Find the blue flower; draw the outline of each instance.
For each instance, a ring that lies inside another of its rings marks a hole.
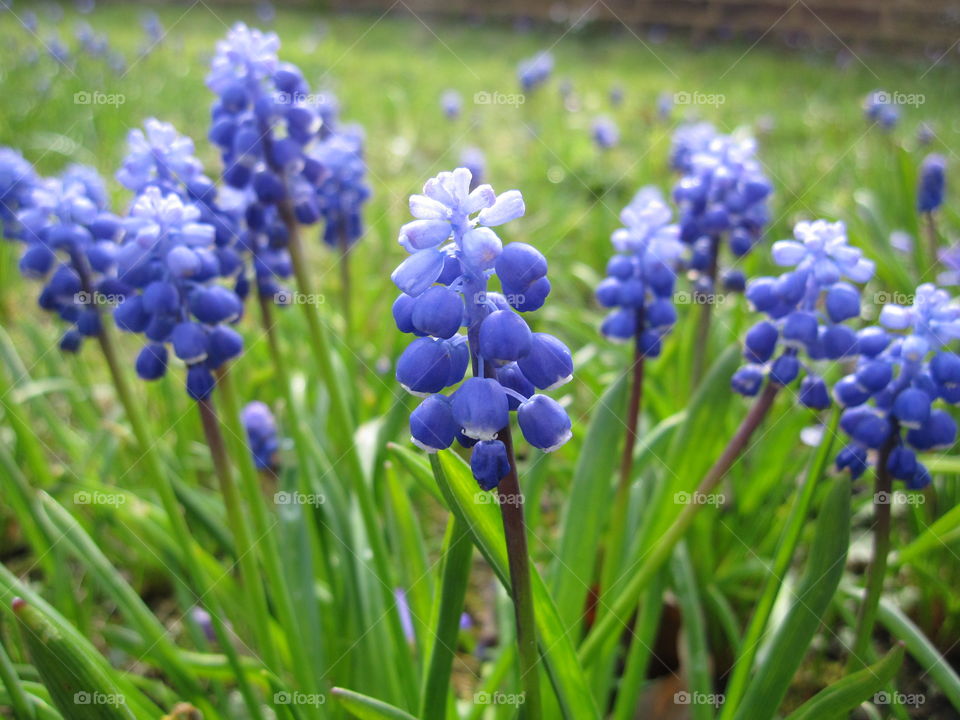
[[[682,124],[676,129],[672,137],[670,156],[671,167],[676,171],[682,173],[689,173],[693,169],[692,160],[696,155],[706,151],[710,144],[718,134],[714,126],[708,122]],[[673,102],[673,96],[669,94],[662,94],[658,102],[663,117],[668,114]]]
[[[38,180],[32,165],[22,157],[20,153],[8,147],[0,147],[0,221],[3,225],[4,236],[8,238],[14,238],[17,233],[16,215],[20,208],[28,202],[32,191]]]
[[[524,92],[532,92],[542,85],[549,79],[554,67],[554,60],[551,53],[544,51],[519,63],[517,70],[517,75]]]
[[[595,119],[592,126],[592,136],[595,143],[600,149],[610,149],[618,144],[620,136],[619,130],[615,122],[610,117],[602,116]]]
[[[254,401],[247,404],[241,411],[241,422],[246,434],[248,445],[253,456],[255,464],[258,469],[268,469],[275,466],[275,456],[279,448],[279,444],[276,421],[269,407],[264,402]]]
[[[323,168],[317,183],[318,209],[325,222],[324,241],[331,246],[344,245],[349,247],[363,235],[362,211],[363,205],[370,197],[371,193],[366,181],[366,165],[363,152],[363,132],[358,126],[340,128],[317,145],[309,154]]]
[[[398,329],[417,336],[396,361],[396,378],[407,391],[425,398],[410,416],[412,442],[431,453],[448,447],[456,440],[473,450],[471,466],[480,485],[487,490],[496,486],[509,469],[509,460],[498,436],[509,423],[509,413],[516,410],[521,431],[530,444],[549,452],[570,438],[570,422],[562,406],[535,391],[552,389],[570,380],[573,368],[569,349],[551,335],[532,332],[521,314],[540,308],[549,292],[546,258],[525,242],[504,245],[493,229],[523,215],[525,208],[521,194],[516,189],[497,195],[489,185],[473,186],[470,170],[459,168],[428,180],[422,194],[410,197],[411,212],[416,219],[400,228],[399,243],[411,254],[391,275],[402,292],[392,307]],[[502,292],[489,290],[489,280],[497,276]],[[464,380],[468,366],[473,366],[474,376]]]
[[[127,154],[115,177],[123,186],[135,193],[141,192],[149,185],[154,185],[166,192],[179,192],[201,178],[203,174],[202,163],[195,157],[194,144],[190,138],[179,134],[172,124],[150,118],[145,121],[143,129],[137,128],[131,130],[127,137]]]
[[[158,186],[148,186],[135,200],[124,223],[123,241],[117,253],[119,279],[134,289],[114,311],[115,322],[122,331],[145,334],[150,354],[164,359],[162,363],[142,353],[136,367],[142,379],[152,380],[164,375],[167,355],[158,352],[156,346],[171,344],[175,355],[188,366],[187,391],[195,400],[203,399],[213,390],[212,372],[242,352],[242,339],[228,324],[237,320],[242,312],[242,302],[236,294],[215,282],[235,270],[217,252],[215,227],[202,221],[202,210],[173,192],[165,194]]]
[[[930,482],[929,472],[915,457],[914,450],[924,451],[951,446],[956,438],[956,423],[946,411],[933,406],[938,399],[952,405],[960,402],[960,357],[945,347],[960,336],[960,308],[947,293],[928,283],[918,287],[912,305],[887,304],[881,310],[880,323],[887,329],[871,328],[868,336],[861,335],[860,355],[855,372],[836,384],[835,395],[845,408],[840,425],[851,438],[851,443],[837,458],[838,467],[849,467],[854,478],[865,470],[869,461],[867,450],[888,449],[888,471],[897,479],[904,480],[911,489],[921,488]],[[847,459],[855,455],[864,457],[863,462],[848,464]]]
[[[920,170],[917,204],[918,210],[923,213],[928,213],[937,210],[943,203],[945,184],[946,159],[943,155],[931,154],[924,158]]]
[[[812,222],[799,222],[794,229],[795,239],[778,241],[772,246],[771,253],[776,264],[791,269],[776,277],[759,277],[751,281],[746,288],[746,297],[754,309],[767,315],[768,319],[758,322],[745,335],[744,356],[748,364],[737,371],[732,380],[733,390],[751,397],[760,391],[765,373],[777,385],[789,385],[805,370],[798,398],[801,404],[814,409],[823,409],[831,405],[826,385],[810,366],[811,362],[849,358],[876,344],[876,339],[866,334],[861,342],[856,332],[843,323],[860,316],[860,290],[853,284],[862,285],[872,277],[875,265],[865,258],[859,249],[849,245],[843,224],[819,220]],[[834,390],[837,395],[847,391],[842,381]]]
[[[613,256],[607,266],[607,276],[597,288],[597,298],[604,307],[614,308],[602,324],[601,332],[609,339],[620,343],[632,339],[641,345],[645,355],[652,357],[659,355],[661,338],[673,327],[676,317],[672,301],[675,279],[675,267],[684,250],[677,225],[671,223],[671,211],[656,188],[647,187],[640,190],[619,216],[624,226],[613,233],[612,242],[618,254]]]
[[[441,106],[446,117],[452,120],[458,118],[462,111],[463,102],[462,97],[458,91],[450,89],[444,92],[441,97]]]
[[[889,93],[881,90],[875,90],[868,94],[863,103],[864,116],[872,122],[877,124],[884,130],[890,130],[896,126],[900,118],[900,110]]]

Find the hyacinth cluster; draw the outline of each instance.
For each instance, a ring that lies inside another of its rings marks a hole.
[[[881,310],[880,325],[863,331],[856,371],[838,382],[834,390],[835,398],[845,407],[840,426],[852,440],[837,456],[836,465],[841,469],[849,469],[853,477],[858,477],[868,467],[869,451],[886,451],[888,472],[896,479],[904,481],[910,489],[921,489],[930,483],[929,470],[917,459],[916,451],[927,451],[952,446],[956,439],[957,425],[948,411],[932,406],[938,399],[955,406],[960,400],[960,356],[946,349],[949,342],[960,338],[960,308],[947,293],[929,283],[918,287],[911,305],[887,304]]]
[[[765,379],[780,386],[789,385],[805,370],[798,397],[800,403],[813,409],[824,409],[831,405],[830,393],[824,381],[806,361],[837,360],[852,358],[870,344],[873,335],[867,330],[859,334],[847,325],[846,321],[859,317],[861,310],[860,289],[853,284],[865,284],[873,275],[874,263],[864,257],[859,249],[848,244],[844,223],[819,220],[812,222],[799,222],[794,229],[795,240],[785,240],[774,243],[771,255],[778,266],[793,268],[776,277],[760,277],[751,281],[746,290],[746,296],[754,309],[769,316],[746,332],[743,354],[747,361],[732,377],[732,388],[745,396],[754,396],[760,391]]]
[[[523,92],[532,92],[540,87],[549,79],[554,67],[554,59],[551,53],[544,51],[519,63],[517,69],[517,76]]]
[[[601,331],[606,338],[617,342],[635,340],[638,351],[646,357],[655,357],[660,354],[662,339],[672,328],[678,318],[673,303],[676,264],[684,251],[677,224],[671,224],[671,212],[658,189],[648,186],[640,190],[619,217],[624,226],[614,232],[611,239],[617,254],[612,257],[607,266],[607,276],[598,286],[596,293],[600,305],[613,309],[602,322]]]
[[[521,314],[541,308],[550,290],[545,257],[531,245],[515,242],[504,246],[493,229],[523,215],[525,208],[520,191],[512,190],[498,195],[485,183],[471,190],[472,173],[463,167],[428,180],[421,195],[412,195],[409,208],[416,219],[402,227],[398,241],[411,254],[391,275],[401,292],[392,309],[399,330],[417,336],[397,360],[396,377],[406,390],[425,399],[410,415],[412,441],[430,453],[447,448],[456,440],[464,447],[472,447],[471,465],[475,479],[486,490],[496,487],[511,469],[506,447],[498,435],[509,423],[509,413],[515,411],[521,432],[530,444],[547,452],[562,446],[571,436],[571,421],[558,402],[536,391],[556,388],[572,378],[572,357],[565,345],[549,334],[532,332]],[[487,288],[493,275],[498,278],[503,293]],[[472,365],[472,377],[463,379]]]
[[[600,116],[594,120],[591,131],[592,137],[598,148],[605,150],[615,147],[619,143],[620,135],[619,130],[615,122],[610,118],[606,116]]]
[[[945,187],[946,158],[939,154],[929,154],[923,161],[921,165],[918,189],[917,204],[920,213],[929,213],[935,211],[943,204]]]
[[[40,307],[59,316],[69,327],[60,339],[60,348],[67,352],[78,352],[84,338],[98,335],[101,329],[98,305],[121,297],[129,289],[116,276],[116,244],[121,228],[120,220],[106,209],[107,203],[105,185],[95,170],[84,166],[72,165],[56,178],[23,177],[22,195],[16,201],[18,209],[8,228],[10,234],[21,241],[25,246],[18,265],[23,276],[44,282],[38,300]]]
[[[323,219],[327,222],[324,237],[329,244],[352,243],[362,235],[361,207],[369,196],[365,175],[361,133],[351,130],[335,132],[337,108],[334,98],[323,94],[313,95],[298,67],[278,60],[279,40],[275,33],[262,33],[239,22],[217,46],[206,85],[219,97],[212,110],[211,140],[220,148],[224,166],[223,181],[236,192],[232,206],[241,214],[243,228],[241,245],[251,252],[258,288],[263,295],[275,295],[278,289],[276,281],[290,276],[288,213],[300,224],[311,225]]]
[[[279,444],[276,421],[270,409],[264,402],[254,401],[247,404],[241,412],[241,421],[254,462],[258,469],[269,469],[275,466],[275,456],[279,448]]]
[[[699,153],[705,152],[712,141],[718,134],[714,126],[706,122],[688,123],[681,125],[674,131],[671,142],[670,159],[670,165],[674,171],[684,174],[691,172],[693,157]],[[669,100],[671,106],[673,98],[669,95],[662,95],[659,103],[664,104]]]
[[[864,116],[871,122],[875,123],[885,130],[890,130],[896,126],[900,118],[900,111],[898,106],[893,102],[890,94],[881,90],[875,90],[867,95],[863,103]]]
[[[680,210],[680,239],[693,249],[688,264],[697,276],[697,291],[708,293],[714,292],[713,282],[717,275],[719,246],[724,237],[734,257],[743,257],[758,243],[769,220],[767,201],[772,191],[772,187],[755,156],[756,145],[753,139],[717,134],[698,149],[697,144],[706,139],[702,131],[690,132],[683,144],[675,144],[675,162],[684,168],[682,177],[674,187],[673,196]],[[743,275],[735,270],[725,278],[730,289],[739,289],[743,284]]]
[[[3,226],[4,238],[15,239],[17,235],[17,211],[28,203],[30,195],[37,181],[37,176],[32,165],[22,157],[20,153],[8,147],[0,147],[0,222]]]

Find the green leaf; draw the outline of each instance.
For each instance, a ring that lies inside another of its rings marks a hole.
[[[578,720],[599,717],[571,640],[558,615],[557,610],[542,578],[535,568],[531,568],[531,578],[539,643],[552,684],[565,717]],[[491,494],[480,491],[465,462],[453,453],[440,452],[442,491],[452,512],[456,513],[470,528],[476,544],[506,588],[509,588],[509,572],[506,546],[499,512]]]
[[[361,720],[417,720],[412,715],[396,707],[362,694],[344,688],[334,687],[332,693],[349,713]]]
[[[580,451],[569,495],[565,504],[559,535],[560,540],[556,560],[550,570],[551,590],[557,602],[557,610],[564,627],[569,629],[573,637],[579,637],[589,585],[587,581],[594,576],[597,558],[596,538],[601,536],[605,519],[611,506],[612,478],[624,437],[628,375],[623,375],[605,391],[596,406]],[[584,512],[584,508],[592,508],[592,512]]]
[[[815,535],[808,559],[806,571],[797,588],[789,611],[772,640],[766,661],[760,666],[756,675],[748,686],[736,715],[737,720],[764,720],[774,716],[836,591],[843,573],[849,541],[850,509],[850,481],[841,477],[832,480],[820,509]]]
[[[904,646],[901,642],[875,664],[845,677],[822,690],[789,715],[787,720],[832,720],[848,717],[849,713],[863,702],[872,698],[890,682],[902,664],[904,657]]]

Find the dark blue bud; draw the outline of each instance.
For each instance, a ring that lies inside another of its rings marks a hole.
[[[242,304],[236,294],[227,288],[217,285],[205,287],[199,287],[191,292],[188,303],[191,313],[202,323],[210,325],[237,320],[242,310]]]
[[[763,369],[755,365],[748,365],[740,368],[735,372],[731,379],[731,386],[734,391],[744,396],[751,397],[756,396],[763,384],[764,376]]]
[[[869,398],[871,393],[862,387],[855,376],[846,376],[836,383],[833,390],[835,399],[844,407],[854,407],[859,406],[866,402]]]
[[[600,305],[607,308],[616,307],[619,303],[619,289],[620,283],[616,278],[610,277],[606,277],[598,286],[596,290],[596,296]]]
[[[416,299],[408,295],[401,293],[396,299],[393,304],[392,309],[393,316],[397,327],[401,332],[408,333],[413,333],[416,329],[413,323],[412,316]]]
[[[825,300],[825,306],[830,319],[836,323],[860,316],[860,294],[852,285],[845,283],[836,283],[829,288]]]
[[[88,308],[79,313],[76,321],[77,329],[83,336],[90,337],[98,335],[101,330],[101,321],[100,314],[95,308]]]
[[[497,381],[489,378],[472,377],[466,380],[452,397],[452,407],[455,420],[464,435],[479,440],[492,440],[509,423],[509,407],[506,394]]]
[[[618,309],[607,315],[603,321],[601,327],[601,333],[607,338],[616,342],[623,342],[635,336],[637,331],[636,318],[636,311],[629,309]]]
[[[876,357],[890,344],[891,338],[884,330],[878,327],[867,327],[859,332],[857,338],[857,350],[859,354],[869,357]]]
[[[856,333],[846,325],[834,325],[826,328],[820,338],[825,358],[834,360],[852,356],[857,353],[858,341]]]
[[[809,375],[802,380],[798,398],[800,403],[809,408],[819,410],[830,408],[831,401],[826,384],[821,377]]]
[[[186,383],[188,395],[193,399],[197,401],[208,399],[212,393],[215,386],[215,380],[213,374],[202,364],[192,365],[188,368]]]
[[[135,368],[139,377],[145,380],[155,380],[160,378],[165,374],[167,365],[168,353],[165,345],[156,343],[152,343],[145,346],[141,349],[136,359]]]
[[[226,362],[239,356],[243,349],[243,339],[233,328],[222,325],[217,325],[208,331],[207,339],[208,353],[206,364],[209,369],[217,369]]]
[[[771,357],[776,347],[778,336],[778,331],[775,325],[768,321],[761,321],[752,327],[746,334],[744,344],[744,357],[750,362],[765,364]]]
[[[155,281],[147,285],[143,293],[143,310],[150,314],[171,314],[179,311],[179,295],[177,289],[171,282]]]
[[[548,268],[546,258],[535,248],[528,244],[520,242],[513,242],[504,246],[494,265],[496,273],[504,286],[519,290],[527,288],[530,284],[546,275]]]
[[[867,468],[867,452],[865,448],[857,445],[848,445],[839,452],[836,459],[836,466],[838,470],[849,469],[852,479],[856,479],[861,476]]]
[[[630,278],[620,283],[618,303],[625,307],[636,308],[643,307],[645,298],[644,287],[643,282],[638,278]]]
[[[444,286],[432,286],[414,300],[411,318],[411,322],[416,329],[422,333],[445,339],[451,337],[459,331],[463,320],[464,304],[460,294]]]
[[[780,276],[775,282],[774,293],[785,303],[795,307],[803,298],[806,292],[807,278],[806,272],[787,272]]]
[[[907,441],[918,450],[925,451],[940,448],[948,448],[955,442],[957,434],[957,424],[948,412],[942,409],[933,409],[927,421],[918,428],[910,429],[907,434]]]
[[[477,442],[472,449],[470,464],[473,475],[481,488],[486,491],[493,490],[510,471],[510,464],[504,443],[498,440]]]
[[[660,260],[652,261],[648,258],[645,268],[645,277],[648,287],[656,296],[667,298],[672,296],[676,279],[676,275],[673,269],[668,265]]]
[[[451,357],[444,342],[428,338],[417,338],[403,352],[397,362],[396,369],[396,379],[410,394],[421,395],[435,393],[444,389],[451,372]]]
[[[457,433],[458,429],[454,419],[450,400],[445,396],[437,394],[426,397],[421,403],[411,414],[409,423],[412,440],[417,446],[429,452],[435,452],[450,447]]]
[[[248,96],[244,85],[239,81],[229,85],[223,89],[220,98],[223,109],[232,114],[236,114],[247,108],[248,104]]]
[[[98,241],[91,245],[87,250],[87,258],[91,268],[96,272],[101,273],[107,272],[112,268],[116,261],[116,256],[117,244],[111,241]]]
[[[570,418],[561,405],[550,397],[541,394],[537,394],[520,405],[517,411],[518,424],[526,440],[533,446],[546,452],[550,452],[557,449],[568,441],[572,435]]]
[[[871,394],[878,392],[887,386],[892,379],[893,375],[892,365],[884,360],[868,360],[860,364],[856,371],[855,376],[857,384],[862,388]]]
[[[895,399],[891,410],[894,417],[898,419],[901,425],[908,428],[918,428],[927,421],[930,415],[931,399],[929,395],[921,390],[914,388],[907,388],[898,394]]]
[[[870,412],[863,415],[855,425],[851,434],[853,438],[869,448],[880,449],[888,439],[892,429],[890,421],[885,417],[874,412]]]
[[[918,463],[917,466],[916,472],[912,478],[906,482],[909,490],[922,490],[931,484],[931,477],[929,471],[922,463]]]
[[[454,255],[448,253],[444,259],[441,273],[436,282],[445,285],[449,285],[457,279],[463,274],[462,266],[460,260]]]
[[[114,321],[119,329],[128,332],[136,333],[143,332],[150,320],[150,316],[143,307],[143,297],[140,295],[129,295],[114,310]]]
[[[530,350],[527,355],[519,360],[518,364],[523,373],[539,390],[551,390],[564,384],[572,378],[573,370],[572,356],[568,348],[559,340],[553,336],[545,333],[533,333],[531,340]]]
[[[150,315],[146,326],[143,331],[146,337],[150,340],[156,342],[167,342],[177,322],[177,317],[174,315]]]
[[[775,291],[776,285],[776,281],[772,278],[766,277],[762,277],[751,281],[748,285],[745,293],[746,297],[749,302],[757,312],[766,312],[777,304],[779,299]]]
[[[939,352],[932,357],[929,364],[931,374],[934,380],[938,385],[950,388],[960,385],[960,357],[954,353],[945,351]]]
[[[47,287],[54,296],[58,298],[71,298],[81,292],[82,288],[81,282],[79,276],[69,267],[65,265],[60,265],[56,269],[50,279]]]
[[[802,347],[816,342],[818,334],[818,323],[816,315],[812,312],[800,311],[795,311],[786,316],[783,327],[783,339],[789,345],[795,347]]]
[[[516,363],[508,363],[498,368],[496,372],[497,379],[503,387],[512,390],[526,398],[530,398],[535,392],[535,387],[526,377]],[[509,409],[514,412],[520,404],[520,400],[512,395],[508,394]]]
[[[662,299],[657,299],[647,305],[644,316],[645,324],[649,327],[659,330],[664,330],[673,326],[677,319],[677,314],[673,304],[670,300]]]
[[[654,330],[644,329],[640,334],[637,340],[640,353],[645,357],[650,358],[658,358],[662,350],[662,334]]]
[[[621,255],[615,255],[609,260],[606,268],[606,272],[608,276],[621,280],[626,280],[632,278],[635,273],[635,266],[633,261],[629,256]]]
[[[202,326],[193,322],[180,322],[173,328],[170,338],[174,348],[174,352],[178,358],[189,364],[201,362],[207,358],[207,336]]]
[[[931,212],[942,206],[944,194],[946,157],[936,154],[930,154],[923,160],[920,171],[917,206],[920,212]]]
[[[450,359],[450,371],[446,383],[447,387],[457,384],[463,379],[470,361],[470,354],[469,345],[466,336],[462,335],[456,335],[448,340],[443,342],[446,351]]]
[[[225,168],[223,175],[224,182],[231,187],[241,189],[246,187],[250,182],[252,175],[252,171],[250,167],[239,163],[232,163]]]
[[[722,280],[724,288],[730,292],[744,292],[746,285],[746,276],[742,271],[736,270],[729,270],[724,273]]]
[[[784,354],[777,358],[770,367],[770,377],[771,381],[780,385],[787,385],[794,381],[799,374],[800,364],[796,356],[791,354]]]
[[[508,301],[513,308],[520,312],[532,312],[540,309],[543,305],[551,290],[551,284],[549,279],[545,276],[536,280],[521,292],[515,292],[513,288],[507,288],[508,296]]]
[[[901,446],[897,446],[891,451],[887,462],[887,469],[894,478],[901,480],[908,481],[912,479],[916,473],[918,465],[916,455],[912,450]]]
[[[59,342],[59,347],[61,351],[68,353],[74,353],[78,352],[82,344],[83,336],[80,332],[74,329],[70,329],[62,336]]]
[[[532,334],[524,319],[511,310],[499,310],[490,314],[482,321],[479,331],[479,353],[486,361],[511,362],[516,361],[527,355],[531,348]]]
[[[253,178],[253,188],[259,201],[268,204],[276,204],[283,200],[286,194],[283,182],[277,175],[267,170],[263,170],[255,174]]]
[[[39,243],[32,243],[27,248],[21,257],[19,263],[19,270],[25,277],[38,279],[47,275],[52,267],[56,259],[55,253],[46,246]]]

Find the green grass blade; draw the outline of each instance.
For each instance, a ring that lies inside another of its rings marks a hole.
[[[845,677],[822,690],[789,715],[786,720],[837,720],[848,717],[850,712],[863,702],[873,697],[891,681],[902,664],[904,656],[904,646],[901,642],[875,664]]]
[[[704,616],[697,585],[697,581],[690,555],[685,542],[680,542],[675,549],[671,565],[673,583],[683,620],[683,640],[686,650],[685,654],[688,664],[686,674],[689,691],[697,701],[690,704],[692,720],[708,720],[714,716],[714,705],[705,700],[713,696],[710,675],[710,663]]]
[[[416,718],[403,710],[365,695],[344,688],[334,687],[332,692],[342,706],[352,715],[361,720],[416,720]]]
[[[767,659],[749,684],[735,716],[738,720],[764,720],[774,716],[837,589],[843,573],[849,541],[850,511],[850,488],[848,479],[841,477],[831,481],[821,506],[812,547],[807,562],[806,571],[796,591],[794,600],[786,617],[772,640]]]

